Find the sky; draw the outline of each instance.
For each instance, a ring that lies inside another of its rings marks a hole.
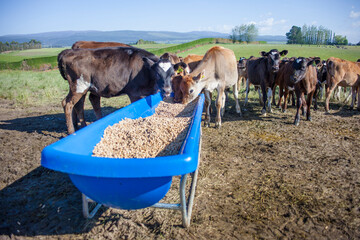
[[[157,0],[133,0],[129,1],[115,0],[63,0],[59,1],[49,0],[0,0],[0,35],[25,34],[72,30],[77,31],[95,30],[104,31],[129,30],[160,31],[188,32],[193,31],[212,31],[230,34],[232,28],[238,25],[254,23],[259,30],[259,35],[285,35],[293,26],[314,25],[318,27],[322,26],[333,31],[338,35],[346,36],[350,43],[360,43],[360,0],[245,0],[208,0],[204,1],[190,0],[171,1]]]

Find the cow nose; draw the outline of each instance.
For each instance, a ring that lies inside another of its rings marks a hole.
[[[279,67],[278,66],[274,66],[273,68],[272,66],[273,71],[278,71],[279,69]]]
[[[172,89],[169,87],[165,88],[163,88],[163,96],[167,98],[167,97],[171,97],[170,96]]]

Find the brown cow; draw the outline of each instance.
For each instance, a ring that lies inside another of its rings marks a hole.
[[[220,46],[216,46],[209,49],[197,67],[188,75],[184,76],[184,79],[181,83],[180,88],[183,94],[183,104],[187,103],[193,100],[198,96],[200,92],[204,90],[206,99],[205,106],[206,110],[205,121],[205,126],[209,126],[210,122],[210,105],[211,101],[210,94],[213,90],[217,89],[218,95],[216,101],[216,108],[217,112],[216,117],[215,127],[221,127],[221,117],[224,113],[225,107],[225,91],[227,88],[234,87],[233,91],[236,104],[236,112],[241,115],[241,109],[238,100],[237,79],[238,81],[237,63],[235,55],[233,51]]]
[[[340,86],[345,87],[351,86],[353,91],[353,103],[356,96],[356,90],[360,85],[360,63],[341,59],[332,57],[331,57],[326,61],[327,67],[327,78],[325,108],[325,110],[328,114],[329,110],[329,102],[332,91],[334,90],[336,86]],[[360,101],[358,101],[357,108],[360,112]],[[360,91],[358,91],[358,100],[360,96]]]
[[[166,59],[170,60],[170,62],[174,65],[180,62],[181,61],[181,57],[180,59],[176,54],[172,54],[172,53],[167,52],[160,56],[160,59]]]
[[[295,125],[298,126],[300,122],[300,108],[303,107],[304,114],[306,109],[306,119],[311,122],[311,114],[310,110],[313,97],[316,88],[317,82],[317,73],[315,65],[314,66],[316,60],[309,58],[300,57],[295,60],[290,62],[284,66],[287,70],[286,72],[290,73],[290,76],[285,79],[287,89],[294,88],[295,90],[297,101],[297,110],[294,122]],[[284,104],[286,104],[286,94],[284,100]],[[307,95],[307,99],[305,102],[305,93]]]
[[[58,64],[60,72],[63,78],[68,81],[70,90],[68,95],[62,102],[64,109],[66,118],[66,122],[69,134],[75,131],[72,115],[74,106],[81,98],[83,100],[89,90],[94,96],[107,98],[124,94],[127,94],[132,102],[144,97],[155,93],[160,89],[162,95],[165,97],[169,96],[171,92],[171,77],[174,73],[173,67],[169,60],[160,59],[156,56],[142,49],[134,48],[120,47],[116,48],[84,49],[69,49],[62,51],[58,56]],[[93,106],[96,116],[101,116],[100,104],[97,106]],[[82,126],[86,125],[84,120]]]
[[[262,91],[263,99],[263,105],[262,114],[266,116],[266,102],[268,98],[268,107],[270,112],[272,111],[271,108],[272,89],[275,79],[275,73],[279,70],[280,56],[284,56],[288,53],[287,49],[280,52],[276,49],[274,49],[267,52],[263,52],[265,51],[260,52],[262,58],[252,58],[248,60],[247,64],[248,78],[249,82],[255,86],[260,86]],[[268,94],[265,92],[268,88]]]
[[[247,59],[244,57],[240,57],[240,58],[237,65],[238,71],[238,88],[240,91],[241,85],[241,84],[244,85],[247,78],[247,71],[246,67]]]
[[[108,47],[130,47],[132,46],[123,43],[115,42],[104,42],[86,41],[77,41],[72,45],[72,49],[84,49],[82,48],[92,49]]]
[[[190,54],[183,59],[183,61],[174,65],[174,69],[176,74],[177,75],[172,78],[172,86],[174,93],[174,102],[178,102],[176,103],[182,102],[183,95],[180,89],[180,85],[184,75],[186,75],[193,71],[201,61],[203,59],[203,55]]]

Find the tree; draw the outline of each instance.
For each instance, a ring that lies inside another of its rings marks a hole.
[[[292,27],[288,33],[286,33],[286,36],[288,40],[287,44],[298,44],[302,43],[302,35],[301,28],[297,26],[292,26]]]
[[[334,40],[334,44],[337,45],[348,45],[348,40],[347,40],[345,35],[344,37],[340,35],[335,35]]]
[[[256,41],[255,40],[258,35],[258,30],[256,26],[254,25],[256,24],[250,24],[246,26],[246,30],[244,36],[244,40],[249,43],[250,42]]]
[[[255,24],[243,24],[239,26],[235,26],[232,30],[232,35],[231,33],[230,38],[233,42],[237,41],[244,42],[242,41],[250,42],[255,40],[258,34],[258,30]]]

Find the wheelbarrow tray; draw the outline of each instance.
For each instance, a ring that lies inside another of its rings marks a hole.
[[[155,109],[162,100],[160,93],[147,97],[122,108],[60,140],[44,148],[41,155],[41,165],[47,168],[68,174],[76,187],[87,197],[98,203],[111,207],[123,209],[138,209],[156,205],[166,194],[170,188],[173,176],[192,174],[198,169],[200,149],[201,131],[201,119],[204,100],[203,93],[199,96],[186,137],[178,154],[176,155],[151,158],[115,158],[97,157],[91,156],[95,145],[100,142],[106,128],[113,125],[126,118],[134,119],[147,117],[155,114]]]

